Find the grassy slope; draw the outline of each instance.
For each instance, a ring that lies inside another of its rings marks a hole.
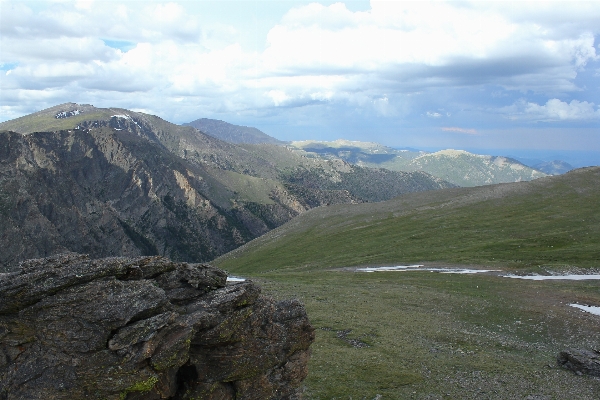
[[[296,297],[303,301],[317,333],[305,386],[305,398],[310,399],[596,399],[600,389],[600,379],[575,375],[556,366],[556,354],[567,348],[599,348],[600,338],[600,318],[568,306],[572,303],[600,305],[600,281],[529,281],[504,278],[493,275],[464,275],[417,272],[358,273],[346,270],[330,270],[329,266],[396,263],[436,259],[451,262],[494,264],[498,268],[543,264],[598,266],[600,168],[589,168],[558,177],[526,183],[449,190],[403,196],[385,203],[316,209],[216,261],[219,266],[258,281],[266,292],[278,298]],[[355,347],[357,339],[369,347]]]
[[[305,399],[375,399],[378,394],[383,399],[520,399],[528,398],[539,399],[596,399],[600,389],[600,380],[585,376],[579,377],[556,366],[556,354],[567,348],[596,348],[600,342],[600,318],[568,306],[572,302],[600,305],[599,282],[523,281],[488,275],[462,275],[419,272],[360,273],[335,271],[263,273],[258,280],[264,291],[279,298],[295,297],[303,301],[316,332],[316,340],[313,344],[305,395]],[[355,347],[340,337],[345,331],[348,339],[360,340],[370,347]]]
[[[54,131],[72,129],[76,128],[81,122],[86,121],[102,120],[109,119],[112,115],[123,114],[126,110],[116,108],[112,109],[102,109],[93,107],[86,105],[81,106],[73,103],[66,103],[49,108],[29,115],[4,122],[0,124],[0,130],[9,130],[21,133],[27,133],[43,131]],[[66,118],[59,119],[55,118],[55,114],[61,111],[71,111],[77,109],[85,111],[81,114]]]
[[[517,267],[546,265],[590,267],[596,265],[600,257],[600,168],[588,168],[555,177],[520,183],[409,194],[384,203],[333,207],[316,209],[300,217],[218,260],[218,266],[238,272],[258,272],[283,268],[308,269],[349,266],[434,261],[471,264],[501,264]]]

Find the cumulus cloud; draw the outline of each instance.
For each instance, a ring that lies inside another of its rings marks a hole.
[[[267,39],[268,47],[260,59],[264,71],[303,79],[305,84],[317,89],[323,80],[306,81],[306,77],[319,75],[342,76],[349,78],[332,88],[338,98],[344,98],[342,92],[358,92],[369,93],[374,101],[381,92],[414,93],[434,87],[450,88],[467,86],[496,85],[511,90],[553,93],[579,90],[574,81],[580,68],[597,59],[593,31],[570,32],[571,36],[560,36],[542,23],[553,20],[549,10],[542,19],[524,19],[527,10],[513,13],[492,7],[462,7],[449,3],[371,1],[372,10],[365,12],[350,12],[341,2],[328,7],[318,4],[293,9],[269,33]],[[301,95],[298,91],[288,90],[288,96]],[[600,20],[600,12],[586,8]],[[560,13],[555,6],[554,13]]]
[[[530,102],[521,101],[511,107],[509,117],[513,119],[524,119],[540,121],[563,121],[592,120],[600,118],[600,109],[593,103],[585,101],[572,100],[568,103],[555,98],[549,100],[543,105]]]
[[[580,89],[575,82],[578,72],[599,58],[594,47],[600,19],[600,8],[578,3],[567,8],[542,4],[538,14],[536,6],[516,4],[507,7],[489,3],[397,2],[372,0],[368,11],[351,11],[342,2],[327,6],[313,3],[290,9],[267,33],[264,51],[250,51],[241,46],[235,26],[217,21],[210,26],[202,26],[186,2],[103,2],[99,1],[55,2],[36,8],[29,3],[3,2],[0,29],[3,102],[36,98],[32,94],[39,90],[40,99],[68,101],[104,101],[161,112],[166,117],[180,115],[183,103],[198,112],[257,112],[319,104],[333,104],[364,108],[379,116],[407,115],[409,96],[425,93],[432,88],[459,88],[493,85],[497,88],[544,93],[549,96]],[[555,105],[552,100],[542,106],[530,103],[515,111],[523,115],[562,119],[575,119],[598,112],[592,103],[581,102]],[[436,119],[444,116],[441,112],[421,109],[415,115]],[[565,12],[581,24],[562,23]],[[31,100],[33,109],[42,108],[38,101]],[[4,112],[4,119],[15,113]]]

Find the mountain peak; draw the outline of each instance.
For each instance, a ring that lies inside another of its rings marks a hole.
[[[446,149],[433,153],[424,155],[427,156],[431,156],[440,155],[452,157],[467,156],[480,156],[466,151],[464,150]]]
[[[270,136],[256,128],[231,124],[221,120],[201,118],[191,122],[183,124],[185,126],[190,126],[218,139],[235,144],[285,144],[282,141]]]
[[[0,123],[0,130],[8,130],[24,134],[36,132],[75,129],[78,125],[84,121],[90,121],[109,120],[115,114],[135,113],[131,111],[117,108],[98,108],[89,104],[81,104],[68,102],[35,112],[31,114],[11,120]]]

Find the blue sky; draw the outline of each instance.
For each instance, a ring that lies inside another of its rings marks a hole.
[[[256,127],[281,140],[319,139],[324,140],[346,139],[378,142],[393,147],[411,147],[429,150],[456,148],[493,154],[564,158],[577,166],[600,163],[600,2],[438,2],[360,1],[332,2],[284,1],[196,1],[164,2],[142,1],[0,1],[0,77],[0,122],[65,102],[89,103],[99,107],[121,107],[155,114],[178,124],[205,117]]]

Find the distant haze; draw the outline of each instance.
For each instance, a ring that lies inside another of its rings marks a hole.
[[[466,148],[467,151],[478,154],[499,155],[513,158],[522,162],[527,165],[534,164],[545,161],[561,160],[567,162],[576,168],[591,166],[596,166],[600,165],[600,152],[590,151],[547,150],[539,149],[494,149]],[[421,150],[434,152],[442,149],[436,148],[424,148]]]
[[[492,2],[294,1],[143,1],[6,1],[1,1],[0,51],[0,122],[66,102],[86,103],[101,107],[120,107],[154,114],[179,125],[205,117],[256,128],[282,141],[345,139],[378,142],[394,148],[487,150],[488,154],[533,156],[536,151],[563,159],[575,166],[600,164],[600,2]]]

